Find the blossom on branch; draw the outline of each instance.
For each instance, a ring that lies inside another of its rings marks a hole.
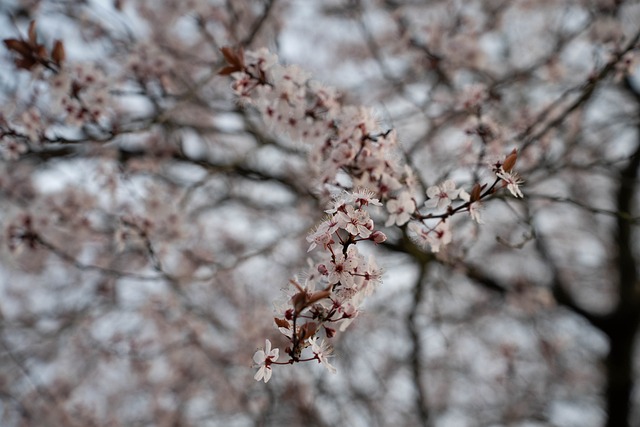
[[[467,209],[470,215],[472,220],[479,224],[483,224],[484,222],[480,216],[480,210],[482,206],[480,200],[472,200],[472,196],[463,189],[460,189],[459,198],[470,204]]]
[[[332,235],[339,228],[339,223],[335,219],[331,218],[326,220],[319,224],[317,228],[311,233],[307,236],[306,240],[311,243],[307,251],[308,252],[312,251],[317,245],[321,245],[325,248],[335,242],[332,239]]]
[[[428,208],[433,208],[442,209],[449,205],[451,201],[457,198],[460,190],[456,188],[455,183],[451,180],[446,180],[445,182],[439,185],[429,187],[427,190],[427,196],[430,198],[423,204]]]
[[[337,213],[337,218],[339,226],[354,236],[358,235],[363,238],[367,238],[371,235],[371,231],[373,228],[373,221],[371,220],[367,211],[360,209],[355,209],[352,205],[347,205],[344,210]]]
[[[415,210],[415,203],[409,192],[402,192],[396,199],[390,199],[387,203],[387,209],[390,214],[385,224],[387,227],[395,224],[396,225],[401,226],[407,223],[411,217],[411,215]]]
[[[313,353],[318,362],[323,364],[328,371],[335,374],[338,370],[328,362],[328,358],[332,356],[333,348],[323,339],[319,345],[317,342],[318,338],[317,336],[309,339],[309,343],[311,344]]]
[[[353,282],[353,273],[358,265],[358,261],[356,257],[357,252],[353,246],[352,249],[348,250],[346,255],[342,253],[336,254],[335,258],[329,263],[328,272],[328,280],[331,285],[339,282],[346,285],[351,285]]]
[[[317,260],[311,262],[309,271],[300,282],[291,279],[292,293],[286,291],[285,302],[276,308],[275,325],[290,344],[284,350],[289,357],[288,364],[316,359],[331,371],[336,371],[326,360],[331,351],[328,343],[324,340],[318,345],[319,335],[323,330],[327,339],[333,338],[337,330],[344,331],[360,312],[360,307],[381,281],[382,272],[371,255],[365,256],[358,249],[358,243],[369,240],[379,245],[388,237],[376,227],[367,207],[386,205],[386,227],[409,225],[409,234],[419,246],[436,253],[453,241],[449,217],[460,212],[469,212],[473,220],[482,223],[478,211],[481,199],[490,195],[492,191],[481,192],[485,185],[477,184],[470,195],[449,179],[426,190],[428,199],[423,206],[428,209],[437,209],[442,212],[424,214],[419,211],[414,195],[419,185],[419,179],[415,171],[403,161],[395,131],[381,129],[372,110],[361,106],[342,105],[336,91],[310,80],[310,75],[297,67],[278,64],[276,57],[265,50],[245,53],[227,48],[223,51],[229,65],[220,73],[233,75],[233,89],[244,106],[256,108],[268,130],[307,145],[310,184],[324,202],[327,216],[307,237],[308,252],[317,248]],[[520,181],[512,170],[517,156],[515,151],[499,164],[499,177],[514,195],[521,195],[518,188]],[[256,353],[254,361],[261,364],[255,379],[267,381],[271,374],[271,364],[279,354],[266,351]],[[304,359],[302,355],[307,346],[313,347],[314,359]],[[465,203],[454,207],[455,199],[462,199]],[[479,95],[472,98],[484,99]]]
[[[518,198],[522,198],[523,194],[519,187],[524,181],[520,178],[518,174],[514,172],[506,172],[503,170],[499,170],[496,174],[502,181],[504,186],[506,186],[513,196]]]
[[[253,360],[259,368],[254,377],[256,381],[264,380],[265,384],[269,381],[272,375],[271,364],[279,358],[279,348],[272,349],[270,340],[266,339],[264,349],[260,349],[254,353]]]
[[[412,234],[414,242],[419,246],[426,248],[428,244],[431,248],[431,252],[436,253],[440,251],[441,247],[448,245],[452,240],[452,234],[448,222],[440,221],[435,228],[430,228],[423,224],[416,222],[411,222],[408,227]]]
[[[522,198],[523,196],[519,186],[524,182],[515,171],[513,171],[515,165],[518,157],[517,150],[513,149],[511,153],[506,157],[504,161],[495,163],[492,167],[498,178],[502,179],[503,187],[507,187],[514,197]]]

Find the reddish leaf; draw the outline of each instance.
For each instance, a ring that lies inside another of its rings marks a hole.
[[[238,59],[235,53],[231,47],[227,46],[225,46],[220,49],[226,61],[231,65],[238,66],[239,64]]]
[[[280,319],[276,317],[275,319],[274,317],[275,322],[278,327],[282,327],[288,329],[290,328],[290,325],[288,321],[284,319]]]
[[[511,153],[508,155],[503,164],[503,170],[508,173],[512,170],[516,163],[517,159],[517,150],[513,149]]]
[[[65,51],[63,43],[61,40],[56,40],[54,44],[54,46],[52,50],[51,57],[55,64],[59,66],[61,65],[61,64],[65,59]]]
[[[31,45],[36,45],[37,43],[36,20],[32,20],[29,26],[28,33],[28,38]]]
[[[16,58],[14,62],[17,68],[24,69],[28,71],[32,69],[35,64],[36,66],[36,60],[32,57],[23,57],[21,58]]]
[[[241,71],[241,68],[239,68],[235,66],[226,66],[217,73],[220,75],[229,75],[233,73],[234,72]]]
[[[32,47],[26,42],[22,40],[16,39],[5,39],[3,41],[6,47],[10,50],[20,54],[24,56],[29,56],[32,52]]]
[[[245,68],[244,59],[244,53],[242,47],[239,47],[235,49],[229,46],[225,46],[220,49],[225,59],[229,65],[237,67],[241,69]]]

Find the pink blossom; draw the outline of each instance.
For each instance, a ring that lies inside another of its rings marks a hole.
[[[435,228],[429,228],[423,224],[414,222],[410,223],[408,227],[412,234],[413,239],[417,245],[426,248],[428,244],[434,254],[440,251],[441,247],[445,246],[452,241],[452,236],[448,222],[440,221]]]
[[[441,221],[434,230],[431,230],[428,236],[428,240],[431,247],[432,252],[436,253],[439,252],[441,247],[449,244],[452,240],[452,234],[450,230],[449,223],[444,221]]]
[[[401,226],[407,223],[411,217],[411,215],[415,210],[415,204],[413,199],[408,192],[403,192],[395,199],[390,199],[387,203],[387,209],[390,214],[385,224],[387,227],[394,224]]]
[[[449,205],[451,201],[457,198],[460,190],[455,188],[455,183],[451,180],[446,180],[445,182],[439,185],[429,187],[427,190],[427,196],[430,198],[423,204],[428,208],[433,208],[442,209]]]
[[[329,246],[333,241],[332,237],[333,233],[337,230],[338,226],[338,222],[332,219],[327,219],[321,223],[314,231],[307,236],[306,240],[311,243],[307,251],[308,252],[314,249],[317,245],[321,245],[325,248]]]
[[[370,218],[368,212],[362,209],[356,209],[351,205],[347,205],[344,211],[339,211],[337,214],[337,220],[340,227],[343,228],[353,236],[359,236],[366,239],[370,236],[373,228],[373,222]]]
[[[342,253],[336,254],[335,259],[329,263],[328,272],[329,270],[328,280],[330,284],[334,284],[340,282],[344,285],[349,286],[353,283],[353,272],[358,265],[358,261],[354,256],[354,251],[349,251],[346,256]]]

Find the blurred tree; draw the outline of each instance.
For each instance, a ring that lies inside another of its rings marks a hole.
[[[637,64],[640,34],[640,3],[630,0],[473,0],[463,1],[303,0],[49,1],[12,0],[0,3],[4,49],[0,63],[0,192],[2,235],[0,281],[0,420],[6,426],[156,425],[161,426],[333,425],[516,426],[631,426],[640,423],[636,343],[640,321],[639,239],[640,79]]]

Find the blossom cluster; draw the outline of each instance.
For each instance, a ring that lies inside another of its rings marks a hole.
[[[255,107],[272,130],[285,135],[296,141],[302,141],[309,152],[309,165],[320,188],[328,196],[337,189],[363,188],[373,192],[382,200],[391,197],[399,197],[414,186],[415,179],[411,169],[402,163],[398,151],[398,141],[395,131],[382,129],[371,109],[358,106],[342,105],[336,90],[310,79],[310,75],[295,65],[286,66],[278,63],[277,57],[265,49],[245,53],[224,48],[223,52],[231,65],[222,70],[222,74],[231,74],[234,78],[233,89],[243,104]]]
[[[318,262],[311,262],[311,268],[303,280],[292,280],[285,302],[277,307],[276,325],[290,343],[285,352],[290,359],[278,363],[279,349],[271,349],[271,342],[267,340],[265,348],[256,352],[254,362],[260,367],[255,379],[267,381],[271,378],[271,365],[315,360],[322,363],[331,371],[335,370],[326,360],[331,351],[327,341],[317,342],[321,330],[327,339],[334,336],[337,329],[344,331],[357,315],[364,300],[381,280],[381,272],[372,257],[366,258],[357,250],[356,243],[367,240],[382,244],[387,237],[375,228],[366,206],[384,206],[387,212],[385,226],[407,227],[409,235],[421,246],[437,253],[452,240],[449,217],[460,212],[468,212],[473,220],[482,223],[480,216],[481,201],[505,186],[515,197],[523,197],[519,187],[521,180],[512,170],[518,157],[515,150],[504,159],[490,166],[496,177],[492,185],[475,183],[470,193],[458,187],[452,179],[426,189],[427,201],[419,208],[415,195],[417,184],[415,174],[410,167],[402,163],[395,131],[381,129],[369,108],[342,105],[336,91],[311,80],[309,74],[297,67],[279,64],[276,56],[264,49],[253,52],[223,48],[222,52],[228,64],[220,73],[234,77],[233,89],[243,105],[255,108],[272,131],[304,143],[309,153],[309,167],[313,173],[314,183],[323,195],[340,194],[332,200],[327,216],[307,238],[310,252],[318,247],[322,253]],[[312,346],[313,356],[303,357],[303,350]]]
[[[411,217],[416,220],[409,223],[408,228],[415,243],[424,248],[429,248],[435,253],[452,241],[452,235],[449,218],[458,212],[468,212],[472,220],[479,224],[485,223],[481,217],[482,200],[492,195],[499,190],[506,187],[514,197],[522,199],[523,195],[519,187],[523,181],[513,169],[517,160],[517,153],[514,149],[503,161],[498,161],[490,166],[496,177],[492,185],[475,183],[470,193],[463,188],[457,188],[455,182],[450,179],[440,184],[429,187],[426,192],[427,199],[424,203],[424,208],[428,210],[435,210],[436,212],[421,213],[416,210]],[[403,208],[408,209],[412,208],[411,204],[407,202]]]
[[[374,257],[361,254],[356,245],[363,241],[372,241],[378,245],[386,240],[385,234],[375,229],[366,207],[371,206],[382,206],[369,190],[361,189],[352,192],[345,192],[334,199],[330,209],[326,210],[327,216],[307,238],[310,245],[308,251],[321,250],[319,260],[311,265],[303,279],[294,279],[290,281],[291,286],[286,291],[284,303],[278,305],[275,322],[279,330],[290,343],[285,350],[290,359],[285,362],[277,362],[279,351],[270,350],[271,343],[267,342],[264,350],[258,350],[254,356],[254,361],[260,367],[255,379],[268,381],[271,376],[271,365],[317,360],[333,373],[336,369],[327,361],[333,350],[325,338],[318,342],[320,332],[328,339],[333,337],[338,330],[344,331],[358,315],[363,302],[381,281],[382,271],[376,264]],[[312,356],[303,357],[303,351],[311,346]]]
[[[18,108],[7,117],[0,117],[0,151],[6,160],[15,160],[33,148],[47,142],[60,142],[59,130],[73,128],[80,129],[88,126],[103,133],[109,133],[110,118],[113,102],[110,88],[114,82],[94,63],[71,62],[66,59],[64,43],[57,39],[50,53],[38,40],[35,20],[29,26],[28,37],[24,39],[4,39],[4,44],[14,55],[16,66],[30,72],[35,82],[33,95],[39,102],[29,103],[27,108]]]

